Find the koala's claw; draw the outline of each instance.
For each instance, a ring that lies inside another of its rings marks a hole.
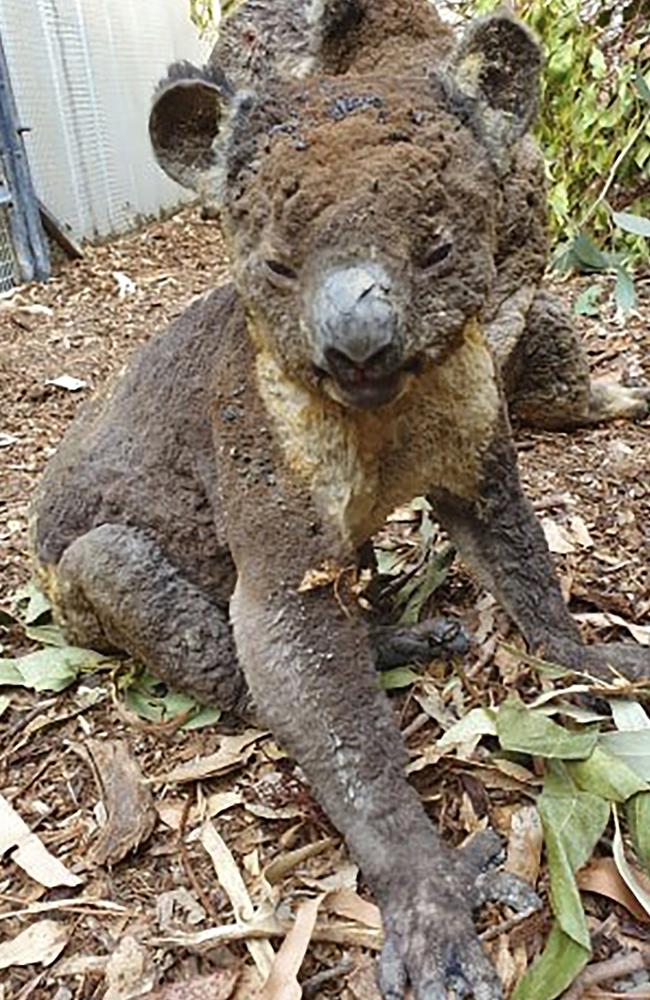
[[[502,990],[498,977],[483,951],[472,922],[471,911],[487,900],[504,902],[519,912],[531,912],[539,908],[540,900],[530,887],[509,873],[495,870],[493,863],[503,855],[500,839],[492,831],[485,831],[455,853],[439,848],[433,852],[426,847],[411,856],[422,859],[409,873],[400,872],[388,893],[383,911],[385,943],[379,962],[378,977],[383,1000],[402,1000],[409,983],[415,1000],[444,1000],[452,990],[456,997],[472,996],[477,1000],[501,1000]]]
[[[379,626],[372,631],[371,635],[377,665],[380,670],[390,669],[407,663],[428,664],[434,659],[467,654],[471,645],[471,638],[461,622],[453,618],[439,617],[411,626]]]

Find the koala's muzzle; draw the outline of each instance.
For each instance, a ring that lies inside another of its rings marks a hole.
[[[315,368],[323,378],[328,392],[343,404],[362,409],[370,409],[389,403],[399,392],[403,382],[403,343],[400,314],[390,278],[379,265],[369,263],[335,268],[326,273],[313,298],[314,360]]]

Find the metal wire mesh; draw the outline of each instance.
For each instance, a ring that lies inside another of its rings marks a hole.
[[[17,284],[17,266],[13,246],[9,224],[8,211],[6,207],[0,207],[0,292],[5,292],[10,290]]]

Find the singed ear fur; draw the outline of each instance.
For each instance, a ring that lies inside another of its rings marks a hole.
[[[171,65],[166,78],[159,85],[155,93],[149,120],[149,132],[155,156],[159,164],[168,175],[182,185],[193,190],[199,190],[205,182],[205,178],[218,168],[219,158],[215,143],[234,100],[234,94],[224,75],[214,66],[203,71],[186,62]]]
[[[470,26],[454,55],[450,68],[451,96],[454,109],[470,126],[490,152],[497,166],[504,166],[509,149],[529,128],[537,114],[542,56],[539,44],[527,27],[505,9],[475,21]]]

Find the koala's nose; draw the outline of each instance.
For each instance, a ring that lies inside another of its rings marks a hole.
[[[381,267],[372,262],[333,269],[325,275],[314,297],[316,365],[336,375],[354,379],[354,373],[371,377],[385,375],[395,370],[401,364],[402,352],[399,318],[389,277]]]

